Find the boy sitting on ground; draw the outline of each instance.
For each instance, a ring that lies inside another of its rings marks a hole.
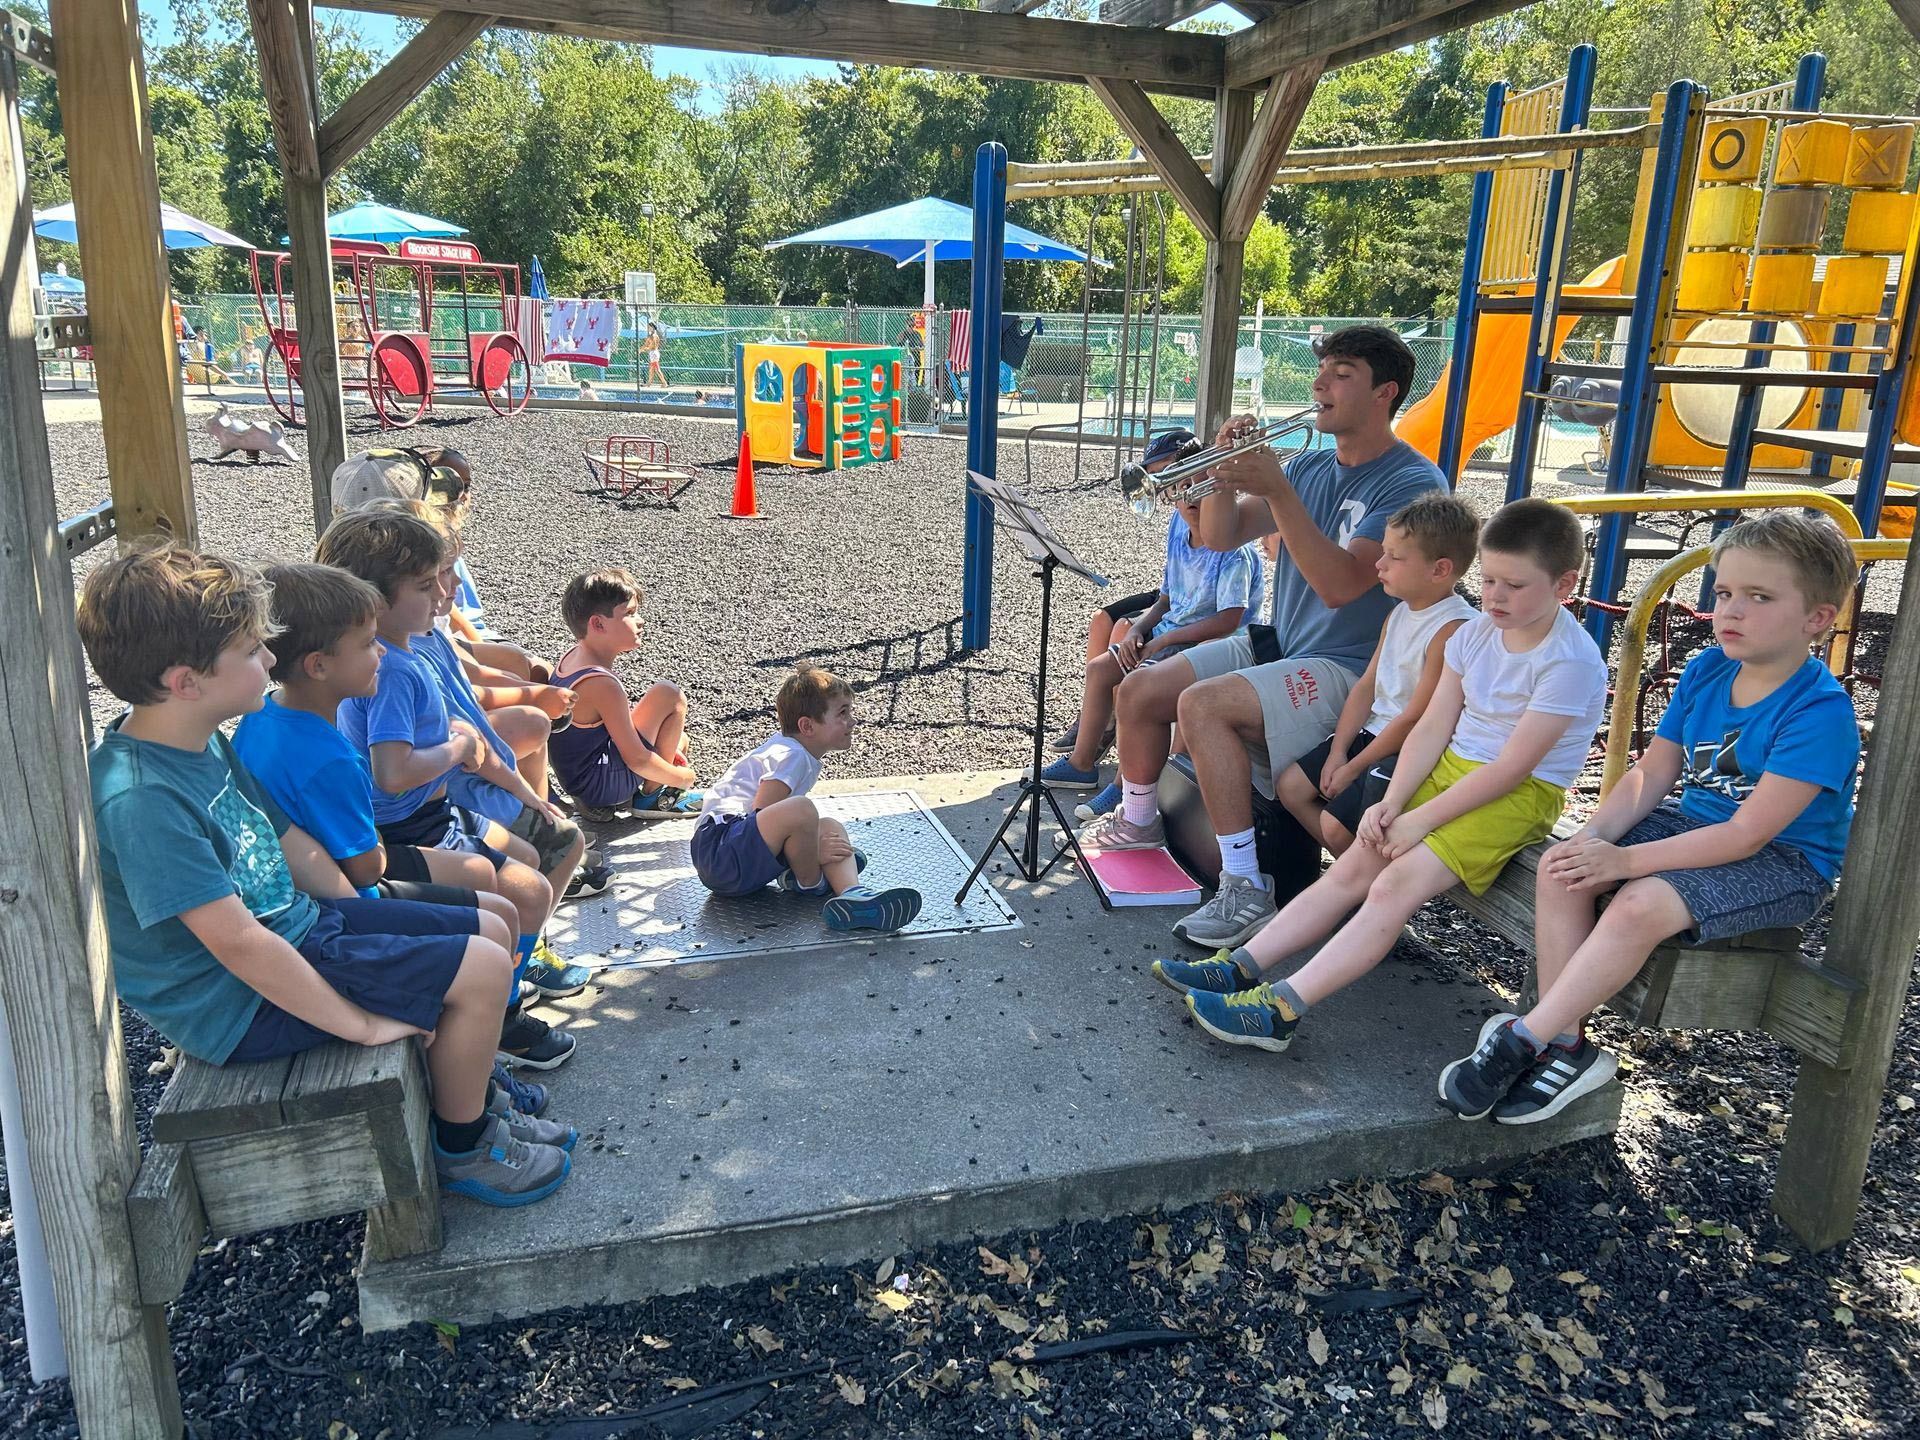
[[[828,928],[898,930],[912,921],[923,904],[919,892],[905,886],[876,891],[857,882],[867,858],[853,847],[841,823],[821,817],[807,793],[819,777],[824,753],[850,748],[853,725],[852,686],[823,670],[803,667],[782,684],[775,702],[780,731],[736,762],[708,792],[691,843],[692,860],[701,881],[717,896],[743,896],[775,883],[784,893],[827,897],[821,911]]]
[[[552,768],[584,819],[612,821],[618,808],[629,807],[638,816],[667,816],[697,813],[705,796],[688,792],[698,778],[684,756],[687,704],[681,689],[667,682],[653,683],[632,703],[612,667],[619,656],[638,650],[643,630],[641,586],[626,569],[607,568],[579,576],[568,584],[562,599],[563,616],[577,643],[557,661],[556,683],[569,688],[575,697],[571,726],[550,740]]]
[[[1370,971],[1389,952],[1415,910],[1459,883],[1484,894],[1511,855],[1550,833],[1588,753],[1605,705],[1608,672],[1595,643],[1563,604],[1577,583],[1583,546],[1573,514],[1543,499],[1509,503],[1488,522],[1481,538],[1482,614],[1462,626],[1445,645],[1445,664],[1435,694],[1409,736],[1383,800],[1363,814],[1356,843],[1246,943],[1197,964],[1158,959],[1154,976],[1186,994],[1186,1003],[1203,1030],[1228,1042],[1284,1052],[1309,1009]],[[1264,982],[1264,972],[1324,938],[1315,955],[1289,978]]]
[[[348,698],[338,709],[338,728],[368,758],[375,787],[375,819],[392,867],[411,847],[447,849],[481,856],[497,871],[497,886],[518,912],[516,982],[527,968],[560,889],[541,873],[536,849],[498,823],[456,805],[448,792],[453,775],[461,771],[512,790],[521,802],[546,807],[490,749],[471,724],[452,720],[433,667],[411,642],[431,628],[447,542],[438,528],[404,511],[363,509],[337,517],[320,539],[315,559],[366,579],[382,596],[375,629],[381,650],[377,687],[372,698]],[[521,1011],[517,1001],[510,1009],[499,1047],[503,1063],[551,1070],[571,1057],[574,1040]],[[585,850],[577,838],[562,861],[567,876]],[[566,964],[555,956],[534,979],[551,970],[564,974]],[[401,873],[395,879],[430,879],[431,875]]]
[[[1525,1016],[1496,1015],[1485,1024],[1475,1053],[1446,1067],[1439,1082],[1440,1100],[1462,1118],[1519,1125],[1544,1120],[1613,1078],[1617,1058],[1583,1036],[1585,1017],[1633,979],[1656,947],[1675,936],[1700,945],[1759,928],[1800,926],[1825,904],[1838,877],[1850,827],[1860,743],[1858,721],[1847,693],[1809,648],[1828,634],[1859,573],[1851,548],[1832,521],[1785,510],[1756,514],[1729,527],[1714,544],[1714,645],[1688,663],[1646,751],[1577,833],[1545,852],[1536,881],[1536,947],[1539,1000]],[[1612,900],[1596,919],[1596,901],[1611,890]]]
[[[215,1066],[292,1055],[337,1038],[367,1046],[423,1035],[432,1090],[434,1158],[441,1185],[493,1205],[526,1205],[554,1191],[568,1175],[574,1130],[518,1113],[490,1079],[511,970],[511,928],[486,910],[361,897],[313,837],[291,824],[243,767],[219,727],[260,707],[273,661],[267,586],[256,571],[180,548],[153,548],[112,560],[89,576],[77,614],[78,629],[97,675],[131,709],[110,726],[90,756],[91,783],[116,984],[122,998],[186,1053]]]
[[[1376,568],[1384,593],[1401,602],[1390,612],[1369,665],[1349,692],[1332,736],[1276,777],[1277,799],[1336,858],[1350,847],[1366,804],[1378,799],[1401,747],[1433,695],[1443,669],[1445,642],[1477,612],[1454,588],[1475,557],[1478,522],[1470,506],[1450,493],[1432,492],[1402,508],[1388,523]]]
[[[1145,611],[1132,620],[1114,623],[1110,648],[1087,663],[1071,751],[1043,768],[1042,779],[1058,787],[1094,790],[1099,786],[1099,767],[1114,709],[1114,691],[1129,672],[1203,642],[1228,636],[1241,629],[1248,609],[1261,600],[1264,571],[1257,544],[1250,543],[1225,553],[1200,546],[1193,535],[1200,507],[1196,501],[1176,504],[1169,519],[1162,584]],[[1189,432],[1177,431],[1156,441],[1147,451],[1149,470],[1171,462],[1192,438]],[[1096,814],[1105,813],[1119,803],[1118,780],[1088,806]],[[1162,450],[1164,441],[1178,442]]]

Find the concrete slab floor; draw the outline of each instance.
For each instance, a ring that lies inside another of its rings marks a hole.
[[[1464,1124],[1438,1108],[1433,1087],[1440,1066],[1464,1052],[1497,998],[1477,985],[1390,963],[1314,1015],[1286,1056],[1222,1045],[1201,1034],[1147,969],[1155,955],[1192,953],[1166,931],[1177,909],[1104,910],[1071,869],[1029,888],[1002,858],[993,876],[1024,928],[980,935],[879,939],[774,957],[605,972],[586,993],[543,1011],[579,1037],[576,1058],[551,1076],[552,1112],[582,1129],[571,1180],[553,1197],[523,1210],[498,1211],[449,1197],[440,1253],[372,1267],[361,1277],[362,1321],[370,1331],[430,1318],[469,1323],[577,1304],[615,1303],[822,1264],[876,1259],[917,1244],[1196,1202],[1226,1191],[1304,1190],[1345,1178],[1481,1168],[1616,1128],[1620,1091],[1612,1086],[1542,1126]],[[1016,792],[1006,772],[833,784],[839,790],[914,788],[971,855],[985,842]]]

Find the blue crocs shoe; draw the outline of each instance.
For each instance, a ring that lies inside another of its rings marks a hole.
[[[1228,950],[1222,948],[1203,961],[1189,962],[1168,958],[1156,959],[1151,966],[1152,975],[1168,987],[1184,994],[1195,992],[1225,995],[1242,991],[1258,983],[1257,977],[1247,975],[1232,961]]]
[[[879,891],[863,886],[856,886],[826,901],[822,908],[823,919],[829,928],[838,931],[869,929],[891,932],[902,929],[917,916],[924,903],[919,892],[908,887],[894,887]]]
[[[1098,790],[1101,785],[1098,767],[1084,771],[1073,765],[1070,754],[1056,758],[1040,771],[1042,781],[1059,788],[1089,790]]]
[[[1185,1002],[1200,1027],[1216,1038],[1230,1044],[1251,1046],[1276,1053],[1284,1052],[1290,1044],[1300,1019],[1265,983],[1236,993],[1223,995],[1189,990]]]
[[[675,787],[664,787],[650,791],[643,789],[636,792],[628,805],[636,819],[670,819],[696,815],[701,811],[704,801],[704,791],[684,791]]]
[[[511,1108],[523,1115],[538,1117],[545,1111],[549,1102],[549,1093],[546,1087],[538,1083],[521,1080],[511,1075],[505,1066],[496,1060],[491,1074],[496,1098],[504,1094]]]
[[[790,866],[773,882],[775,889],[781,893],[818,896],[827,893],[830,887],[824,876],[818,884],[810,889],[800,886]],[[856,874],[863,873],[868,864],[868,855],[857,847],[853,847],[852,857],[856,866]]]
[[[1111,813],[1118,809],[1122,801],[1121,783],[1116,779],[1089,799],[1075,806],[1075,817],[1082,821],[1091,821]]]

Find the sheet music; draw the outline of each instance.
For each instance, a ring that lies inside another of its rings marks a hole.
[[[1026,492],[1012,485],[970,470],[968,474],[970,488],[990,502],[994,512],[996,525],[1013,535],[1028,559],[1038,563],[1051,559],[1061,566],[1099,586],[1106,586],[1110,581],[1083,563],[1051,526]]]

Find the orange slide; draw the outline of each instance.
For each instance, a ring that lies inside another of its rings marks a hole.
[[[1528,314],[1482,314],[1467,389],[1462,458],[1470,457],[1478,447],[1511,427],[1517,417],[1530,320]],[[1433,388],[1403,415],[1396,426],[1398,437],[1437,462],[1452,361],[1447,362]],[[1563,297],[1620,295],[1626,259],[1620,255],[1596,268],[1578,284],[1562,287]],[[1556,354],[1579,317],[1562,315],[1555,323],[1554,350]],[[1516,286],[1510,293],[1531,296],[1532,285]]]

